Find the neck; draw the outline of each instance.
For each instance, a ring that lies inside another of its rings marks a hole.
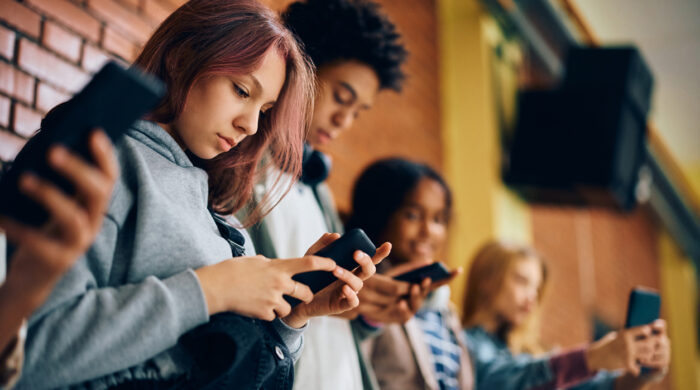
[[[507,335],[506,322],[497,313],[491,312],[482,312],[474,316],[474,324],[479,326],[489,333],[496,336],[501,337]]]
[[[187,150],[184,143],[175,130],[172,125],[173,124],[167,124],[158,122],[158,125],[164,129],[176,142],[179,145],[183,151]]]

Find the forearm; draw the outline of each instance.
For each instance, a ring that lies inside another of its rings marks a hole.
[[[0,351],[4,351],[7,346],[17,335],[24,320],[28,318],[31,314],[43,301],[42,296],[37,297],[38,293],[34,292],[29,288],[24,288],[11,277],[4,284],[0,286]]]
[[[151,276],[138,284],[124,285],[117,288],[93,288],[71,298],[65,298],[59,303],[53,302],[48,312],[42,312],[31,319],[26,351],[25,367],[27,375],[27,387],[60,387],[117,372],[143,362],[176,344],[179,337],[187,331],[208,320],[204,298],[193,271],[186,271],[163,280]]]

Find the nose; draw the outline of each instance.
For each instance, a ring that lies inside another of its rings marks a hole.
[[[526,301],[531,307],[535,305],[537,302],[538,293],[536,289],[530,289],[527,294],[526,299]]]
[[[353,112],[349,109],[340,109],[333,114],[332,121],[333,125],[342,131],[347,129],[351,127],[354,120],[354,116]]]
[[[238,114],[234,120],[233,125],[236,129],[249,136],[256,134],[258,128],[260,111],[256,109],[248,109]]]

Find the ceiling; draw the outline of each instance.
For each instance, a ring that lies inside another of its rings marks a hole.
[[[574,0],[584,17],[603,44],[634,43],[639,47],[655,76],[655,93],[652,117],[661,135],[688,176],[700,175],[700,121],[700,0]],[[691,181],[700,180],[692,176]]]

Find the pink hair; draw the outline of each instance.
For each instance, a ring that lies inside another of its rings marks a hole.
[[[168,94],[156,109],[149,115],[149,119],[163,123],[170,123],[176,119],[184,107],[188,93],[197,80],[208,75],[237,75],[250,74],[259,67],[267,51],[273,47],[286,62],[286,78],[276,104],[260,120],[257,133],[243,141],[235,148],[201,164],[209,174],[209,202],[215,211],[226,214],[239,211],[250,199],[262,157],[267,151],[271,157],[270,164],[279,169],[280,175],[286,173],[298,178],[301,168],[302,144],[311,116],[314,89],[313,66],[300,49],[292,34],[283,26],[274,12],[254,0],[192,0],[179,8],[163,22],[145,45],[135,64],[164,80],[168,87]],[[245,225],[256,222],[269,211],[271,195],[275,193],[280,182],[279,176],[273,189],[248,215]]]

